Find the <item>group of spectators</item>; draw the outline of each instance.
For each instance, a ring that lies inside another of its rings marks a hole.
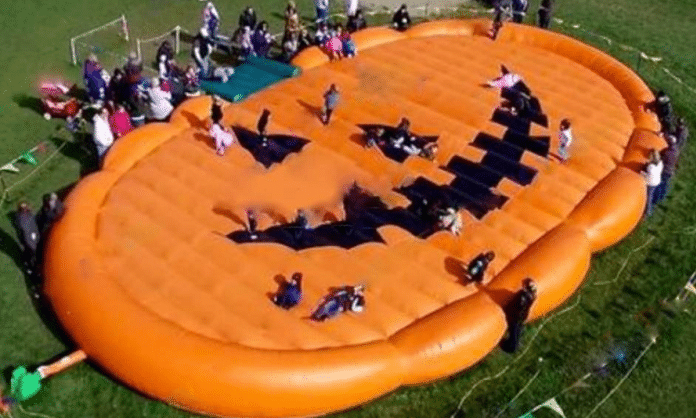
[[[661,136],[667,141],[667,147],[661,150],[653,149],[650,154],[650,160],[643,171],[647,186],[647,198],[645,212],[646,217],[651,215],[655,206],[664,200],[669,190],[670,182],[676,171],[681,152],[688,139],[689,131],[684,119],[675,115],[669,96],[663,91],[658,91],[655,101],[646,104],[645,108],[655,113],[660,121],[661,129]]]
[[[101,65],[95,54],[89,56],[83,65],[83,78],[89,101],[95,111],[92,117],[93,127],[93,138],[100,161],[115,140],[148,121],[162,121],[167,119],[176,105],[188,95],[197,93],[199,80],[192,65],[184,71],[175,64],[173,49],[169,41],[164,41],[157,51],[157,76],[148,78],[143,75],[143,62],[132,52],[123,68],[115,68],[110,75]]]
[[[494,10],[494,14],[493,25],[491,31],[491,36],[494,40],[505,22],[510,21],[517,23],[522,23],[527,15],[529,4],[529,0],[493,0]],[[537,14],[537,18],[536,22],[539,27],[546,29],[550,27],[551,21],[553,14],[555,0],[541,0]]]
[[[226,49],[230,52],[236,50],[240,59],[252,57],[274,58],[287,63],[300,51],[310,46],[321,46],[333,59],[354,56],[357,50],[350,34],[367,26],[363,13],[357,6],[357,2],[350,1],[347,5],[348,20],[346,26],[331,21],[328,14],[329,6],[328,0],[316,0],[316,19],[314,23],[314,32],[310,34],[310,28],[302,24],[295,1],[289,0],[284,12],[285,26],[282,39],[278,40],[270,31],[266,21],[258,20],[256,12],[251,6],[247,6],[241,13],[238,19],[238,26],[227,43],[225,37],[219,35],[220,17],[213,3],[209,1],[204,8],[202,27],[194,40],[193,49],[193,60],[201,71],[200,76],[205,79],[205,74],[210,72],[210,53],[216,48]],[[274,48],[281,51],[274,54]]]

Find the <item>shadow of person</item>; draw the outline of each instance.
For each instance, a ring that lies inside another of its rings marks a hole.
[[[246,229],[247,227],[247,223],[230,209],[225,207],[218,205],[213,208],[213,212],[218,215],[225,217],[231,220],[235,223]]]
[[[323,114],[322,109],[322,107],[320,106],[313,105],[303,100],[297,98],[297,102],[307,111],[318,118],[321,118],[322,114]]]
[[[80,177],[99,170],[99,162],[97,156],[96,149],[90,135],[86,133],[75,133],[72,141],[66,141],[61,138],[54,137],[50,139],[56,147],[60,147],[65,142],[60,151],[62,155],[78,162],[80,166]]]
[[[194,133],[194,139],[205,144],[210,148],[214,150],[216,149],[215,144],[215,142],[211,136],[206,134],[198,133]]]
[[[21,93],[13,96],[13,100],[19,107],[32,110],[41,115],[43,115],[44,111],[42,103],[40,98],[27,95],[28,94]]]
[[[182,110],[181,114],[185,117],[190,126],[197,129],[206,129],[207,127],[206,120],[199,119],[196,115],[189,111],[183,110]]]
[[[459,283],[464,285],[469,284],[470,278],[462,261],[453,257],[449,256],[444,259],[445,270],[456,278]]]

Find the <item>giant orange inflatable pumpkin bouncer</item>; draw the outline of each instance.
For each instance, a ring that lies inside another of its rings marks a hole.
[[[119,140],[106,157],[102,170],[82,180],[66,200],[67,212],[52,232],[46,255],[46,290],[62,323],[81,349],[96,363],[132,388],[187,410],[223,416],[273,417],[317,415],[356,406],[404,385],[420,384],[449,376],[478,362],[497,345],[507,328],[503,307],[526,276],[534,278],[539,288],[531,320],[553,310],[570,297],[588,271],[591,253],[616,243],[638,224],[645,202],[645,185],[639,173],[650,149],[663,147],[655,118],[642,109],[654,96],[639,78],[615,59],[566,36],[514,24],[505,27],[495,42],[486,37],[489,20],[427,22],[402,33],[379,27],[355,33],[358,57],[329,63],[323,52],[310,48],[294,60],[304,73],[224,108],[224,124],[234,128],[243,144],[252,135],[262,109],[271,110],[269,136],[300,138],[295,151],[263,165],[246,147],[236,144],[218,157],[206,130],[211,107],[209,96],[188,100],[175,111],[169,123],[150,123]],[[246,242],[229,238],[245,230],[247,208],[256,210],[259,232],[293,222],[298,209],[305,209],[312,227],[346,225],[350,214],[340,199],[353,182],[379,202],[379,210],[400,220],[372,223],[350,246],[332,245],[329,238],[296,249],[279,241]],[[364,148],[364,128],[369,125],[395,126],[402,117],[409,117],[413,133],[436,138],[439,148],[433,161],[415,156],[389,156],[378,147]],[[411,205],[430,192],[453,199],[465,220],[459,237],[444,231],[414,231]],[[522,76],[532,98],[534,116],[526,119],[499,110],[500,91],[480,85],[498,75],[501,63]],[[366,285],[365,310],[318,322],[308,318],[318,301],[334,287],[360,283]],[[280,277],[298,271],[304,274],[302,303],[290,310],[279,309],[269,300]],[[462,265],[488,249],[497,255],[482,283],[470,283],[461,275]],[[570,159],[563,164],[551,156],[557,148],[557,125],[563,117],[572,120],[575,136]],[[323,93],[331,83],[337,84],[342,97],[328,127],[318,120]]]

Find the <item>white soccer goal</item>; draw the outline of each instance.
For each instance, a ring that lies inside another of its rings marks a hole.
[[[172,43],[176,56],[181,52],[181,39],[182,27],[177,26],[164,33],[148,39],[136,39],[136,51],[140,60],[145,63],[154,62],[156,61],[157,57],[155,57],[156,51],[164,40],[169,39]]]
[[[112,21],[71,38],[70,43],[71,60],[73,65],[77,65],[85,56],[93,52],[104,54],[120,58],[124,58],[127,53],[130,38],[128,24],[125,15],[121,15],[120,17]]]

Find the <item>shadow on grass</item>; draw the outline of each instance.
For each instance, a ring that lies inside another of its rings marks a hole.
[[[19,107],[32,110],[41,116],[44,113],[42,103],[40,98],[27,95],[28,94],[21,93],[13,96],[13,100]]]
[[[74,135],[72,140],[67,142],[61,149],[61,154],[76,161],[80,164],[80,176],[84,176],[99,169],[99,165],[95,148],[90,135],[86,133],[78,133]],[[62,145],[65,140],[61,138],[54,137],[50,139],[56,147]]]
[[[18,268],[23,274],[28,295],[36,312],[54,337],[67,346],[72,346],[72,342],[60,324],[52,309],[48,300],[43,294],[42,289],[43,281],[41,273],[28,274],[24,266],[22,254],[22,249],[14,237],[7,233],[4,229],[0,229],[0,239],[4,244],[1,250],[10,257]],[[12,224],[14,225],[15,212],[13,211],[6,214]],[[39,253],[39,259],[42,251],[40,246]],[[42,267],[38,267],[39,272]]]

